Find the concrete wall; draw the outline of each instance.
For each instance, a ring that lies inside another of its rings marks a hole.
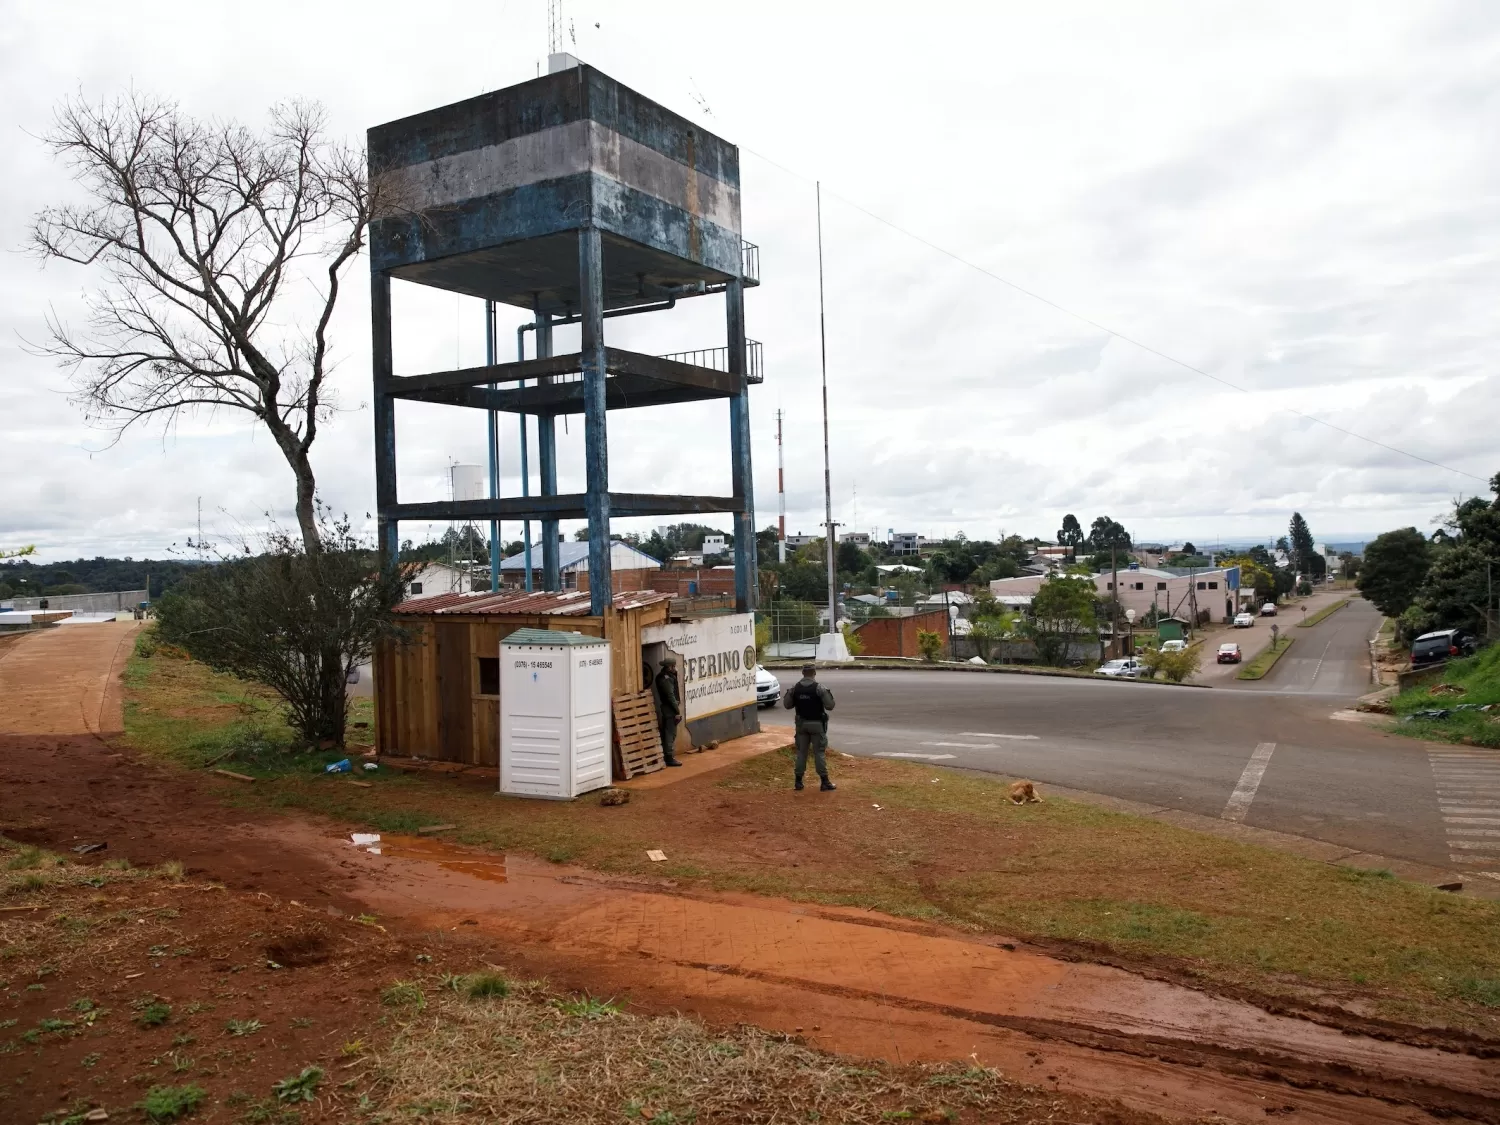
[[[40,608],[40,601],[47,600],[49,610],[68,610],[77,614],[117,612],[121,610],[133,610],[139,602],[148,600],[147,590],[134,590],[73,595],[49,596],[45,599],[19,597],[7,600],[18,611],[35,610]]]

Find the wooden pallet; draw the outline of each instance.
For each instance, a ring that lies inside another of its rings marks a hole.
[[[615,770],[616,778],[622,780],[663,769],[664,763],[654,693],[649,689],[639,693],[618,695],[613,698]]]

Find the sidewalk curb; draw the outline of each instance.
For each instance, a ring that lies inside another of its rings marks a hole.
[[[1101,676],[1094,673],[1047,668],[1034,668],[1016,665],[973,665],[966,662],[930,662],[918,661],[875,664],[863,662],[857,657],[852,663],[820,664],[820,670],[892,671],[939,671],[1063,678],[1095,682],[1126,683],[1149,685],[1161,688],[1186,688],[1211,689],[1213,685],[1193,683],[1173,683],[1163,680]],[[799,660],[773,660],[762,662],[762,667],[773,670],[800,670],[807,661]]]

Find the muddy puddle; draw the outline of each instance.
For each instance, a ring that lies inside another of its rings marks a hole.
[[[1205,1111],[1262,1120],[1267,1106],[1296,1105],[1302,1121],[1412,1121],[1428,1119],[1424,1110],[1482,1120],[1500,1120],[1500,1062],[1354,1034],[1097,964],[1067,962],[993,939],[930,930],[882,915],[745,896],[682,895],[518,856],[494,856],[428,837],[387,836],[377,856],[354,848],[355,895],[379,913],[405,917],[432,928],[455,929],[540,949],[599,987],[718,1021],[747,1022],[800,1035],[819,1048],[903,1062],[971,1057],[1041,1083],[1115,1096],[1143,1108]]]

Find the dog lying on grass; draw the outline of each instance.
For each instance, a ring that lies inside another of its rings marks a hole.
[[[1034,783],[1028,780],[1019,780],[1011,784],[1009,788],[1010,801],[1015,804],[1019,805],[1027,803],[1040,803],[1043,799],[1036,792]]]

